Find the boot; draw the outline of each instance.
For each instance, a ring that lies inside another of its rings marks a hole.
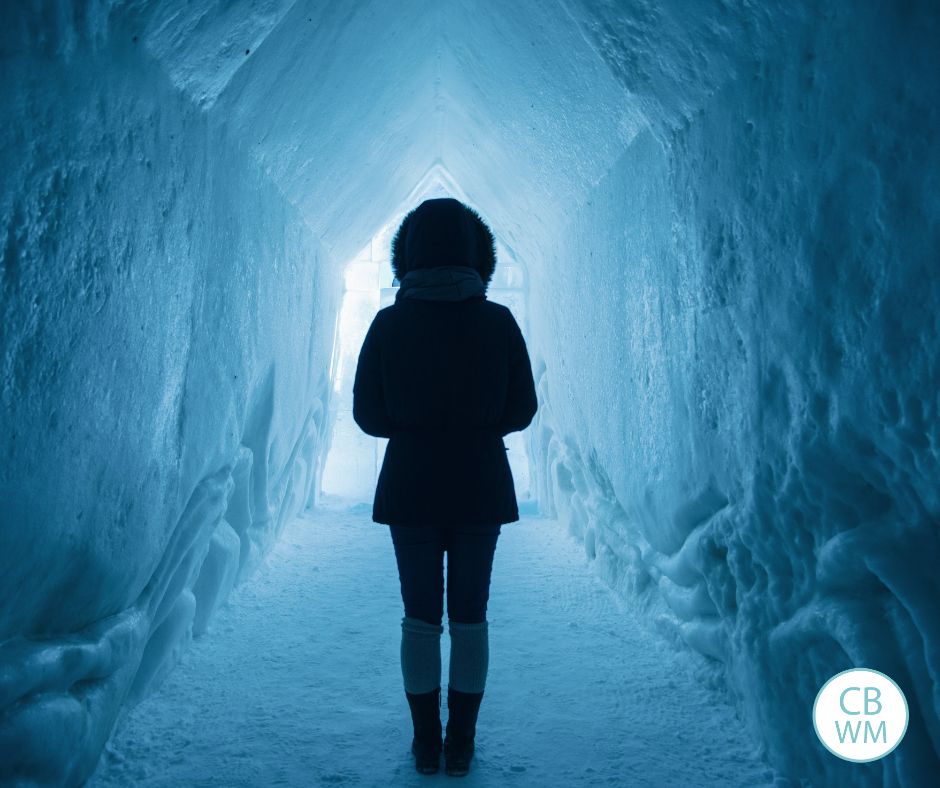
[[[468,772],[474,749],[475,728],[483,693],[465,693],[449,687],[447,700],[449,713],[444,743],[445,773],[451,776],[465,776]]]
[[[416,770],[423,774],[433,774],[439,771],[439,761],[442,749],[442,727],[440,717],[440,707],[441,689],[439,687],[431,692],[416,694],[405,691],[412,717],[414,734],[411,749],[415,759]]]

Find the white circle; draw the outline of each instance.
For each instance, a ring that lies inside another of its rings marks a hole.
[[[897,684],[888,676],[875,670],[864,668],[857,668],[841,672],[830,678],[818,692],[813,709],[813,721],[816,734],[824,746],[835,755],[845,760],[862,763],[880,759],[895,749],[904,737],[908,725],[909,713],[906,698]]]

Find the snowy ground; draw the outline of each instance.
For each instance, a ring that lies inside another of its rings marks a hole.
[[[367,512],[317,511],[291,523],[259,572],[234,593],[207,636],[194,643],[163,686],[127,716],[103,755],[91,786],[394,785],[452,784],[452,778],[417,776],[409,756],[410,726],[398,662],[401,605],[395,564],[388,529],[370,522]],[[504,527],[495,559],[490,608],[491,658],[487,692],[479,717],[477,758],[464,786],[761,786],[773,781],[732,710],[692,678],[694,659],[656,640],[587,570],[578,546],[555,521],[526,519]],[[443,660],[446,683],[447,637],[445,632]]]

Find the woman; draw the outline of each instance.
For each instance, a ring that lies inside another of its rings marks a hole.
[[[453,198],[429,199],[406,215],[392,242],[392,268],[401,285],[394,304],[377,313],[361,348],[354,386],[354,419],[367,434],[390,438],[374,496],[373,521],[389,525],[398,567],[405,615],[402,621],[401,668],[414,728],[412,747],[419,773],[437,773],[442,748],[448,775],[465,776],[473,754],[476,722],[488,667],[488,633],[486,616],[492,561],[501,525],[519,519],[512,477],[502,437],[527,426],[537,410],[536,397],[528,353],[520,330],[509,309],[487,300],[485,294],[495,266],[494,235],[475,212]],[[441,678],[440,642],[444,601],[443,555],[448,554],[446,597],[451,649],[447,701],[449,715],[443,744],[440,716]]]

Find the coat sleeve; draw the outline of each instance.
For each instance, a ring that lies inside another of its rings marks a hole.
[[[537,410],[537,400],[530,360],[524,338],[515,319],[510,316],[510,362],[508,388],[504,411],[499,424],[499,430],[502,437],[511,432],[522,430],[530,424]]]
[[[376,319],[369,329],[361,347],[356,370],[353,391],[353,417],[358,426],[367,434],[377,437],[391,437],[393,427],[387,411],[382,379],[381,351]]]

